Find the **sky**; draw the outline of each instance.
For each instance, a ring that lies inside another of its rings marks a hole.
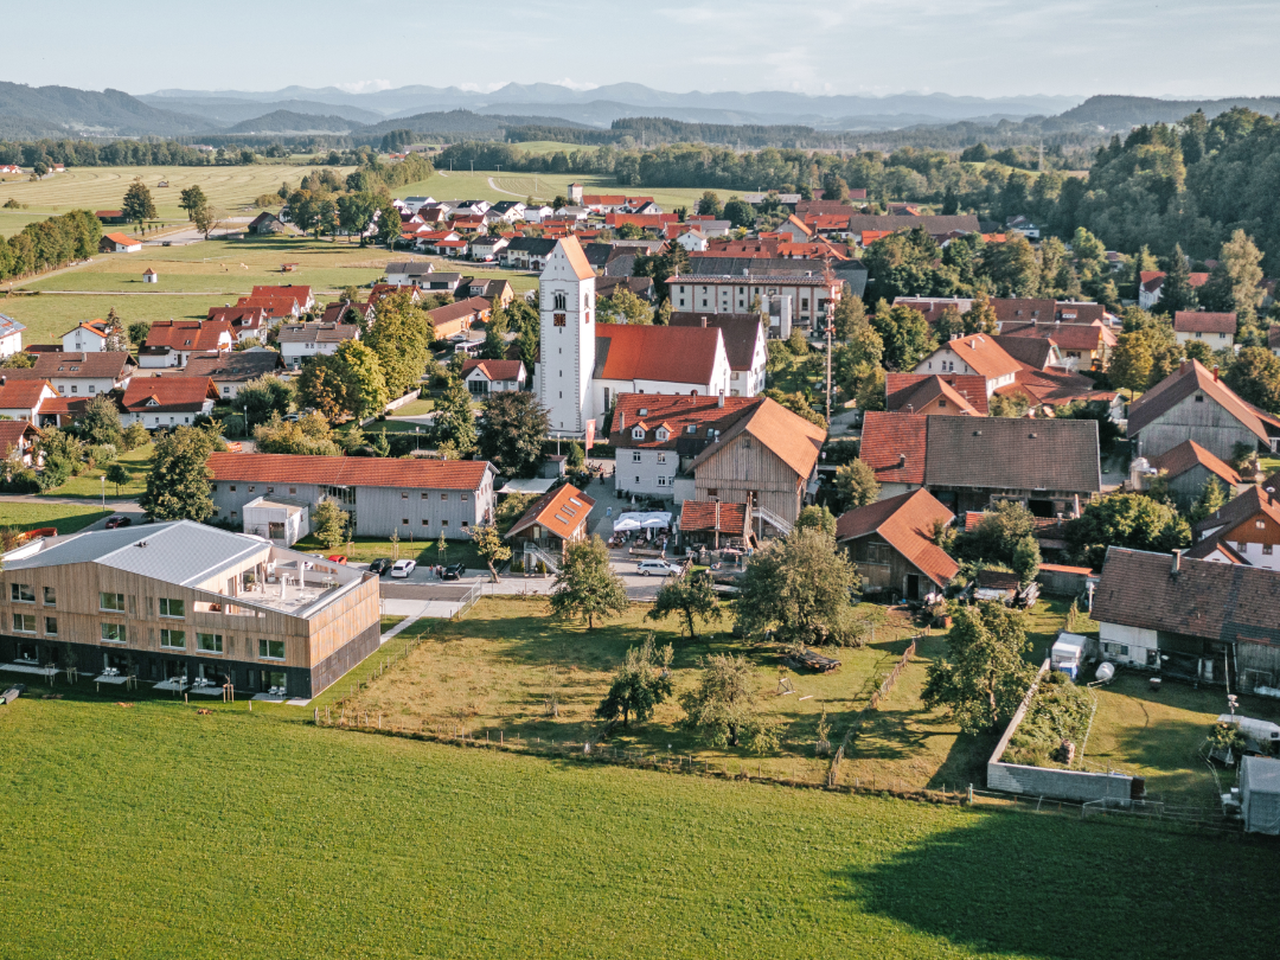
[[[54,84],[99,90],[109,86],[135,95],[168,88],[272,91],[291,85],[369,90],[416,84],[494,89],[507,82],[565,84],[579,89],[630,81],[673,92],[785,90],[801,93],[875,95],[909,92],[983,96],[1116,94],[1185,97],[1280,95],[1280,61],[1272,49],[1280,30],[1280,4],[1274,0],[903,0],[825,0],[820,4],[755,0],[503,0],[401,3],[367,0],[172,0],[160,5],[151,0],[66,0],[55,6],[15,3],[5,14],[5,47],[0,79],[37,86]]]

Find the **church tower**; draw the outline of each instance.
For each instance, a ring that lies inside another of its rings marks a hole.
[[[596,360],[595,275],[577,238],[569,235],[556,244],[539,279],[539,305],[541,321],[540,360],[538,364],[538,398],[548,411],[552,435],[585,436],[587,421],[598,416],[593,407],[591,384]]]

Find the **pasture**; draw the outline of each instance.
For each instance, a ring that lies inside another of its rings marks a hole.
[[[181,189],[199,185],[212,205],[234,214],[253,215],[252,203],[259,195],[277,192],[283,181],[295,187],[304,175],[316,167],[310,164],[255,164],[245,166],[190,167],[186,166],[107,167],[71,167],[64,173],[33,182],[26,178],[10,178],[0,183],[0,204],[12,199],[26,205],[25,209],[0,209],[0,235],[9,236],[19,231],[28,223],[76,209],[119,209],[126,191],[136,177],[150,189],[160,220],[187,222],[186,214],[178,205]],[[354,168],[333,168],[344,176]],[[158,187],[165,180],[169,187]]]
[[[1,710],[0,851],[12,866],[0,876],[0,920],[6,955],[16,957],[514,957],[857,957],[1093,960],[1157,955],[1172,960],[1222,955],[1251,960],[1274,955],[1270,915],[1238,890],[1264,887],[1274,875],[1274,846],[1100,822],[929,805],[485,752],[325,729],[216,705],[207,717],[177,702],[43,701],[24,698]]]

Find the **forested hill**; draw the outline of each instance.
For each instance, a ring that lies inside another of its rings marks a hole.
[[[1098,95],[1056,117],[1059,122],[1096,125],[1115,130],[1125,130],[1142,124],[1175,123],[1199,109],[1210,119],[1239,106],[1268,116],[1280,113],[1280,97],[1255,98],[1241,97],[1210,100],[1170,100],[1132,96]]]
[[[221,132],[225,134],[270,135],[292,136],[325,133],[345,134],[362,125],[339,116],[324,116],[301,114],[286,110],[278,110],[261,116],[243,121]]]
[[[14,130],[40,130],[46,135],[90,134],[100,136],[133,136],[148,135],[171,136],[196,133],[209,127],[208,123],[200,119],[150,106],[123,92],[110,89],[100,92],[57,86],[35,87],[0,81],[0,123]]]

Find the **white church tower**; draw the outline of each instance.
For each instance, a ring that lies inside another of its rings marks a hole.
[[[548,411],[552,435],[584,437],[588,421],[598,416],[593,407],[591,384],[596,358],[595,275],[577,238],[570,236],[559,241],[549,257],[539,280],[541,335],[537,395]]]

